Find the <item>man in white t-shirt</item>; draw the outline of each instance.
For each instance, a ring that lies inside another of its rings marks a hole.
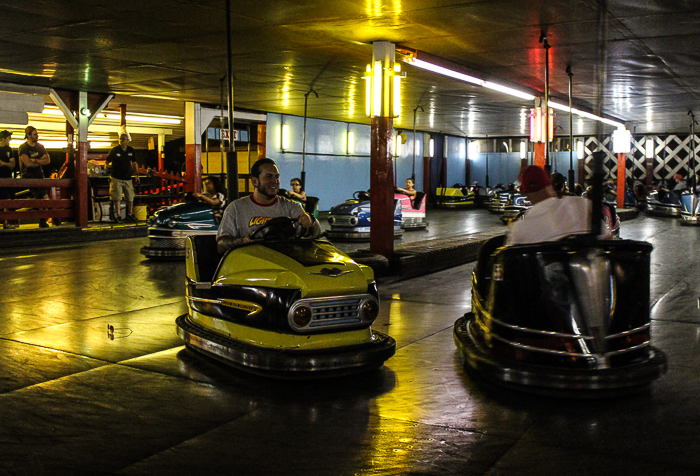
[[[221,253],[240,245],[252,242],[251,234],[274,217],[290,217],[298,220],[299,224],[312,236],[319,236],[321,232],[319,222],[303,211],[300,203],[277,195],[280,184],[280,176],[278,168],[272,159],[264,158],[255,162],[251,169],[251,178],[254,188],[253,194],[232,202],[225,210],[217,235],[217,250]]]
[[[550,178],[544,170],[537,166],[529,166],[522,169],[519,179],[521,184],[520,191],[526,195],[532,206],[525,214],[523,220],[513,222],[510,227],[506,241],[506,245],[527,244],[560,240],[570,235],[590,233],[590,224],[592,205],[591,201],[580,197],[570,196],[557,197],[552,187]],[[613,239],[609,229],[603,222],[601,238],[606,239]]]

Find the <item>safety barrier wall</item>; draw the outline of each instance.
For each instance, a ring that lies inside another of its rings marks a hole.
[[[306,165],[306,193],[320,198],[320,210],[326,210],[350,197],[356,190],[365,190],[369,187],[370,155],[370,125],[307,118]],[[653,168],[655,180],[670,178],[676,173],[689,174],[690,152],[690,135],[669,135],[639,136],[633,137],[632,150],[627,156],[627,175],[639,180],[646,179],[645,141],[648,136],[654,139],[655,153]],[[278,163],[282,176],[282,188],[289,188],[290,179],[300,176],[302,168],[303,117],[269,113],[267,127],[267,155]],[[440,144],[432,166],[433,174],[441,172],[443,157],[447,185],[466,182],[467,167],[465,156],[466,141],[464,137],[447,136],[446,144],[442,143],[444,135],[432,134]],[[519,152],[489,152],[489,185],[516,181],[521,165]],[[590,164],[591,154],[600,149],[606,153],[605,171],[608,178],[617,178],[617,156],[611,152],[611,140],[608,135],[601,144],[596,137],[574,137],[575,142],[584,141],[584,178],[589,178],[591,173]],[[395,125],[395,131],[406,133],[406,140],[394,162],[396,181],[400,187],[413,172],[413,131]],[[422,132],[418,132],[415,139],[417,144],[415,163],[416,188],[422,191],[424,179],[424,157],[428,145]],[[482,152],[469,157],[469,181],[485,184],[486,172],[486,153]],[[568,150],[551,153],[552,169],[568,176],[570,157]],[[282,150],[282,124],[289,125],[289,144]],[[578,182],[579,166],[579,155],[574,151],[573,156],[575,178]],[[354,138],[349,151],[347,145],[347,133],[352,131]],[[431,177],[433,191],[439,179]],[[700,140],[696,137],[696,151],[700,151]],[[527,153],[528,162],[532,164],[532,152]],[[695,163],[696,173],[700,172],[700,163]],[[519,137],[512,143],[519,143],[523,138]]]

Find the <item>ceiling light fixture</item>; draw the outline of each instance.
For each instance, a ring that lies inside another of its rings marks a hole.
[[[410,56],[403,56],[403,61],[413,66],[429,71],[497,91],[526,100],[532,100],[536,97],[531,94],[493,82],[484,80],[440,66],[428,62],[409,55]],[[592,114],[575,108],[571,108],[572,113],[586,118],[602,122],[617,128],[624,128],[624,124],[620,122]],[[551,100],[547,104],[552,108],[568,112],[570,111],[569,107]]]

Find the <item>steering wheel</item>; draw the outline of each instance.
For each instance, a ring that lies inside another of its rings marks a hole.
[[[353,198],[354,198],[361,201],[365,201],[370,199],[370,196],[368,192],[362,191],[357,191],[353,194]]]
[[[289,217],[277,217],[271,219],[257,230],[251,234],[251,239],[256,240],[287,240],[292,239],[298,236],[300,225],[298,225],[297,220]]]

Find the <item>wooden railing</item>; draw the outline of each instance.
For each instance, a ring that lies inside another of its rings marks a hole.
[[[71,179],[0,179],[0,188],[10,188],[23,190],[29,188],[47,188],[50,199],[26,199],[0,200],[0,221],[9,220],[31,220],[47,218],[73,218],[75,214],[75,203],[73,199],[62,199],[56,197],[67,196],[72,196],[75,181]],[[55,189],[59,189],[66,193],[56,193]]]

